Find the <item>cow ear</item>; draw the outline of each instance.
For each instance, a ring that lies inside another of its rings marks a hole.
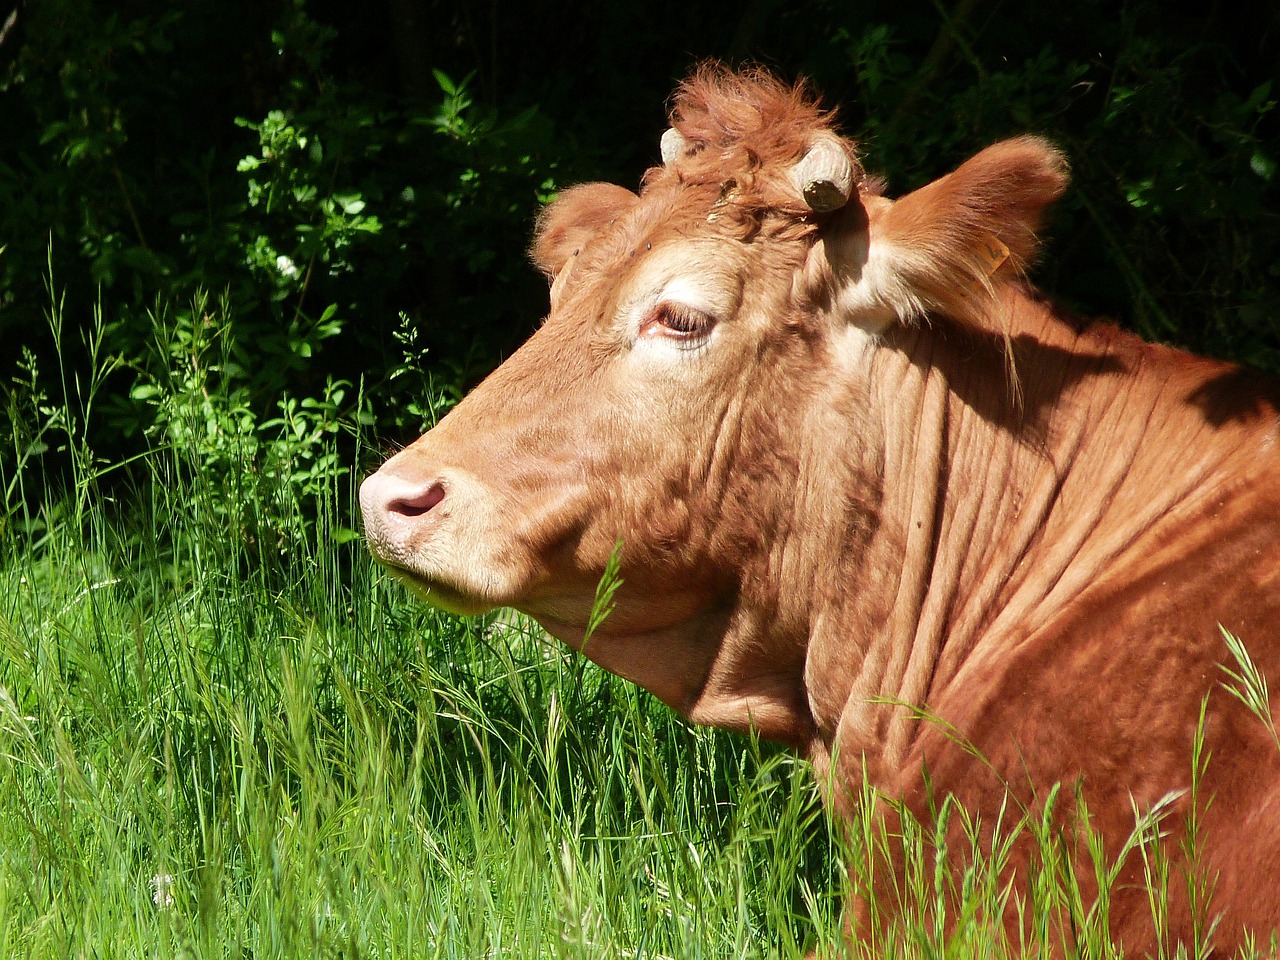
[[[934,311],[984,326],[997,280],[1023,272],[1038,248],[1037,232],[1048,206],[1061,195],[1069,180],[1066,162],[1060,151],[1045,141],[1031,136],[999,142],[974,156],[955,171],[893,202],[877,197],[866,198],[866,238],[861,244],[845,245],[844,262],[834,265],[840,288],[836,293],[837,302],[854,320],[875,328],[896,320],[911,321]]]
[[[591,183],[574,187],[561,192],[556,200],[543,210],[538,220],[531,255],[534,262],[550,280],[554,280],[568,261],[597,233],[633,205],[639,197],[622,187],[607,183]]]

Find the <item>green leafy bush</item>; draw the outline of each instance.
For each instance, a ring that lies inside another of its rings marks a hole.
[[[195,302],[218,303],[227,353],[256,424],[273,418],[280,396],[322,398],[342,382],[346,417],[358,392],[384,435],[405,440],[526,336],[546,310],[545,287],[524,256],[536,209],[561,185],[593,178],[635,185],[657,156],[664,100],[700,57],[769,62],[785,76],[809,75],[894,193],[940,175],[987,142],[1030,129],[1061,142],[1074,165],[1074,185],[1057,210],[1036,281],[1082,313],[1111,315],[1153,337],[1280,370],[1280,187],[1274,59],[1262,41],[1278,27],[1276,11],[1181,10],[1146,0],[1115,9],[1098,0],[1067,8],[1027,4],[989,9],[969,0],[911,9],[874,2],[718,5],[657,0],[648,6],[453,7],[412,0],[363,8],[306,0],[196,0],[166,9],[144,0],[102,5],[83,0],[17,3],[0,55],[0,335],[27,348],[47,377],[37,386],[57,405],[64,379],[50,376],[55,349],[72,372],[91,366],[78,336],[57,345],[46,331],[44,278],[51,273],[72,318],[109,317],[102,348],[118,360],[91,425],[100,448],[123,459],[138,451],[158,411],[145,394],[172,359],[152,346],[156,315],[177,324]],[[0,379],[17,375],[22,349],[0,350]],[[663,25],[681,22],[678,45]]]
[[[152,350],[153,316],[181,320],[195,301],[222,304],[228,353],[244,383],[244,409],[268,417],[280,393],[320,397],[331,382],[365,382],[385,424],[418,426],[422,394],[409,392],[397,330],[410,317],[426,377],[443,386],[472,378],[523,332],[541,294],[541,283],[524,264],[527,224],[553,187],[552,128],[536,107],[505,111],[475,103],[466,84],[437,71],[436,102],[406,103],[336,75],[337,31],[312,19],[301,3],[260,7],[195,4],[160,16],[129,2],[110,12],[78,0],[51,0],[20,11],[26,35],[0,84],[5,96],[0,121],[12,132],[0,164],[0,236],[11,239],[0,258],[0,335],[21,337],[42,362],[59,352],[75,368],[87,364],[74,339],[57,345],[44,332],[45,296],[39,278],[52,270],[71,316],[86,316],[98,302],[110,320],[107,347],[138,379],[136,387],[118,376],[97,429],[103,446],[126,454],[150,424],[146,387],[167,365],[167,350]],[[184,69],[210,61],[197,36],[231,12],[262,31],[243,52],[246,70],[267,88],[244,90],[242,77]]]

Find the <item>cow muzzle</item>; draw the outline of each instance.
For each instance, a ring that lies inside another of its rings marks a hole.
[[[427,472],[424,478],[403,474],[385,465],[361,484],[360,501],[369,548],[375,557],[412,586],[432,605],[457,613],[474,615],[511,602],[517,578],[509,564],[495,555],[491,530],[493,511],[481,485],[465,473]]]
[[[425,482],[410,480],[384,470],[369,476],[360,487],[360,503],[370,546],[377,558],[392,565],[404,565],[412,553],[412,547],[427,535],[427,524],[441,515],[442,511],[431,517],[431,513],[445,500],[446,490],[442,480],[434,478]]]

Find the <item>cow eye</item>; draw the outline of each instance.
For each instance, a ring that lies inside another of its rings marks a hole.
[[[714,324],[714,319],[709,315],[685,304],[667,301],[663,301],[654,307],[640,325],[640,336],[662,336],[678,340],[693,340],[706,336]]]

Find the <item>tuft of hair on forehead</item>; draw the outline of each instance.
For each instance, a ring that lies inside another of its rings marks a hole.
[[[762,67],[736,72],[718,64],[704,63],[674,93],[671,114],[672,124],[690,144],[725,159],[724,154],[741,151],[757,165],[795,162],[806,152],[815,134],[831,131],[835,113],[823,110],[803,80],[793,85],[785,84]]]
[[[645,186],[669,181],[718,187],[720,201],[744,220],[757,222],[768,211],[780,213],[792,220],[807,219],[811,212],[788,179],[789,169],[807,153],[818,135],[832,135],[835,112],[824,109],[803,81],[788,85],[761,67],[735,71],[717,63],[703,63],[675,90],[670,111],[671,124],[684,140],[683,148],[673,162],[648,172]],[[854,156],[853,146],[845,142],[852,160]],[[855,178],[862,179],[855,159]]]

